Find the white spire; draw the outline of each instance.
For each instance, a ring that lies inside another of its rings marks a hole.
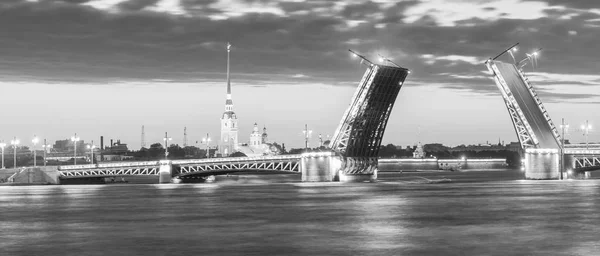
[[[228,41],[227,46],[227,99],[231,99],[231,93],[230,76],[230,51],[231,45]]]

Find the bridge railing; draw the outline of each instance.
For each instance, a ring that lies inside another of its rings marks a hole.
[[[336,153],[330,152],[312,152],[308,153],[287,155],[265,156],[249,157],[210,158],[198,159],[191,159],[171,160],[170,163],[176,165],[212,164],[255,162],[263,162],[293,160],[298,160],[304,157],[317,157],[334,155]],[[129,167],[158,167],[163,160],[159,161],[147,161],[129,162],[107,163],[95,164],[73,165],[58,166],[59,171],[85,170],[94,169],[128,168]]]
[[[60,170],[76,170],[86,169],[109,168],[113,168],[130,167],[153,166],[157,166],[159,165],[159,161],[141,161],[139,162],[130,162],[108,163],[94,164],[76,165],[58,166],[59,171]]]
[[[237,162],[260,161],[271,161],[291,159],[299,159],[303,156],[299,154],[295,154],[293,155],[285,155],[269,156],[247,157],[240,157],[218,158],[191,159],[181,160],[172,160],[171,163],[175,165],[197,164],[212,163],[226,163]]]
[[[565,144],[564,147],[567,148],[579,148],[586,149],[584,148],[595,149],[600,149],[600,144]]]
[[[577,154],[590,155],[600,155],[600,149],[588,149],[582,148],[584,149],[565,149],[564,152],[566,154],[573,155]]]

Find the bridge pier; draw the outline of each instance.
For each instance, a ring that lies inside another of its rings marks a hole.
[[[347,182],[362,182],[367,181],[374,182],[377,178],[377,158],[362,158],[342,157],[332,152],[321,152],[317,153],[309,153],[303,154],[300,163],[300,171],[302,174],[302,182],[330,182],[334,181]]]
[[[159,164],[159,183],[163,184],[164,183],[171,183],[172,177],[172,162],[169,160],[161,160]]]
[[[528,179],[542,180],[546,179],[559,179],[560,175],[560,155],[557,149],[527,149],[525,153],[525,178]]]
[[[307,153],[303,154],[300,163],[300,171],[302,175],[302,182],[324,182],[339,181],[338,172],[341,165],[341,160],[339,156],[335,156],[333,152],[321,152],[317,153]]]

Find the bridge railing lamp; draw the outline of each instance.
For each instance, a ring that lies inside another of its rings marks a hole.
[[[209,158],[210,156],[210,147],[209,145],[211,141],[211,137],[210,139],[209,134],[206,134],[208,135],[204,138],[202,138],[202,142],[206,145],[206,157]]]
[[[4,160],[4,150],[6,146],[6,142],[5,144],[2,140],[2,142],[0,142],[0,146],[2,157],[1,165],[0,167],[1,169],[5,169]]]
[[[36,146],[39,141],[39,138],[38,137],[34,135],[34,138],[32,139],[33,149],[34,163],[34,167],[38,166],[37,165],[37,161],[36,163],[37,158],[36,151]]]
[[[11,140],[10,144],[13,145],[14,151],[14,163],[13,165],[16,170],[17,166],[17,145],[21,144],[20,143],[20,142],[15,136],[13,140]]]
[[[94,149],[97,147],[94,145],[87,145],[87,148],[90,149],[90,163],[93,164],[94,162]]]
[[[76,132],[72,138],[71,136],[71,140],[74,144],[74,165],[76,165],[77,153],[77,144],[79,140],[80,142],[80,138],[78,137],[77,136]]]

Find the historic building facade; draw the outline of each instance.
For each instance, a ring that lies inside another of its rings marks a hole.
[[[263,133],[261,134],[258,127],[257,123],[255,123],[254,126],[253,131],[250,135],[250,141],[249,146],[258,146],[262,144],[267,144],[268,137],[266,129],[266,127],[263,127]]]

